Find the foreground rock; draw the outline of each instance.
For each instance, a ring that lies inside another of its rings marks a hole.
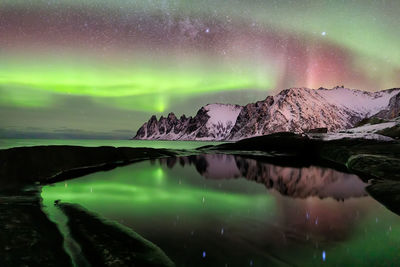
[[[92,147],[70,146],[37,146],[33,147],[22,147],[0,150],[0,185],[3,189],[21,187],[37,182],[44,183],[50,183],[59,180],[81,176],[92,172],[111,169],[121,165],[128,164],[137,161],[176,155],[174,152],[165,149],[114,147]]]
[[[0,245],[0,266],[72,266],[72,261],[63,248],[63,238],[56,225],[49,220],[46,215],[41,209],[41,201],[37,190],[32,191],[0,193]]]
[[[24,147],[0,150],[0,232],[0,243],[2,247],[0,251],[0,266],[72,266],[71,258],[65,251],[63,245],[63,238],[57,226],[51,222],[43,211],[39,193],[40,189],[38,183],[44,184],[80,176],[93,172],[112,169],[118,166],[138,161],[177,155],[170,151],[161,149],[139,148],[91,147],[67,146],[39,146],[37,147]],[[138,248],[144,248],[138,240]],[[140,264],[137,266],[152,266],[148,264]],[[171,266],[167,264],[154,266]],[[153,259],[149,253],[149,259]],[[122,250],[126,248],[124,244]],[[97,264],[92,266],[102,266]]]
[[[277,133],[270,135],[245,139],[239,141],[234,143],[228,143],[216,146],[208,149],[215,151],[261,151],[279,153],[289,156],[295,161],[306,162],[310,162],[316,164],[330,164],[345,168],[367,179],[373,178],[378,179],[390,179],[400,181],[400,164],[398,164],[400,157],[400,142],[396,141],[388,141],[357,139],[343,139],[327,141],[311,139],[304,135],[299,135],[291,133]]]
[[[400,182],[396,181],[388,180],[381,180],[379,181],[374,181],[371,185],[366,188],[368,193],[374,198],[381,203],[390,210],[394,212],[400,216]]]
[[[131,230],[123,226],[113,222],[108,222],[99,218],[77,205],[62,203],[58,205],[63,212],[68,216],[68,224],[72,237],[79,243],[83,253],[88,262],[93,266],[174,266],[174,264],[165,254],[162,250],[152,243]]]

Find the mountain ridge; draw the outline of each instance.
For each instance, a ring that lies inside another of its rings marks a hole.
[[[172,112],[166,117],[161,116],[159,120],[154,115],[140,127],[134,139],[165,140],[194,140],[233,141],[250,137],[285,131],[300,133],[317,128],[326,128],[330,133],[350,128],[363,119],[374,116],[382,116],[388,119],[399,114],[400,88],[394,88],[373,92],[345,88],[337,86],[331,89],[321,88],[317,89],[301,88],[293,88],[285,89],[273,96],[268,96],[262,100],[242,106],[231,104],[209,104],[200,108],[194,117],[182,115],[179,119]]]

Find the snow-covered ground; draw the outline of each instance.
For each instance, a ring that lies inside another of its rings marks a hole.
[[[377,124],[366,124],[362,126],[345,130],[344,130],[339,133],[375,133],[378,131],[388,128],[394,127],[397,123],[396,121],[388,121],[390,122],[386,122]]]
[[[388,106],[390,98],[400,92],[397,90],[390,91],[386,90],[375,92],[369,92],[358,90],[353,90],[345,88],[340,87],[336,87],[331,89],[319,89],[316,91],[328,101],[331,104],[335,105],[339,107],[343,107],[363,115],[363,116],[367,117],[371,116],[384,109]]]
[[[335,133],[317,134],[310,136],[309,137],[313,139],[321,139],[327,141],[331,140],[346,139],[369,139],[385,141],[390,141],[394,140],[390,137],[384,136],[379,134],[371,133],[342,133],[338,132],[340,133]]]
[[[390,137],[384,136],[376,133],[379,131],[384,129],[393,127],[400,124],[400,117],[395,119],[387,122],[376,124],[366,124],[362,126],[348,129],[336,133],[314,134],[308,134],[306,135],[313,139],[331,140],[360,138],[365,139],[372,139],[376,140],[389,141],[394,140]]]

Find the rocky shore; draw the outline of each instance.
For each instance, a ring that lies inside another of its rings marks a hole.
[[[163,157],[175,156],[177,153],[166,149],[113,147],[106,146],[100,147],[64,146],[53,145],[49,146],[20,147],[2,150],[0,150],[0,185],[3,190],[9,188],[17,188],[36,183],[44,184],[62,180],[69,179],[85,175],[93,172],[112,169],[116,167],[139,161]]]
[[[121,166],[139,161],[175,157],[183,152],[163,149],[99,147],[95,148],[74,146],[39,146],[37,147],[25,147],[0,150],[0,203],[2,232],[7,233],[1,242],[2,246],[0,257],[2,266],[9,266],[14,264],[17,258],[26,263],[37,262],[44,266],[53,266],[61,261],[69,267],[72,263],[62,246],[62,236],[55,224],[48,219],[41,206],[40,191],[42,185],[74,178],[97,171],[105,171]],[[246,139],[233,143],[226,143],[221,145],[201,147],[195,151],[188,151],[185,155],[208,154],[230,154],[267,163],[276,164],[280,166],[305,166],[316,165],[356,174],[365,182],[369,183],[367,190],[370,195],[389,209],[400,215],[400,141],[387,141],[356,139],[344,139],[327,141],[310,138],[306,136],[289,133],[277,133],[270,135]],[[79,207],[62,202],[56,204],[69,219],[69,225],[71,232],[79,242],[86,255],[86,259],[94,263],[99,260],[106,266],[130,265],[138,262],[155,266],[172,266],[173,264],[159,248],[138,236],[119,227],[102,221]],[[121,238],[113,240],[103,233],[110,231]],[[34,251],[35,258],[26,255],[28,250]],[[151,255],[155,262],[146,262],[147,255]],[[96,227],[86,227],[93,224]],[[97,239],[90,239],[94,235]]]

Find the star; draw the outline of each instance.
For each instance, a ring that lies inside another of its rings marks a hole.
[[[210,29],[208,28],[204,31],[207,33],[211,32],[210,31]]]
[[[324,30],[321,34],[323,36],[325,36],[327,34]]]

